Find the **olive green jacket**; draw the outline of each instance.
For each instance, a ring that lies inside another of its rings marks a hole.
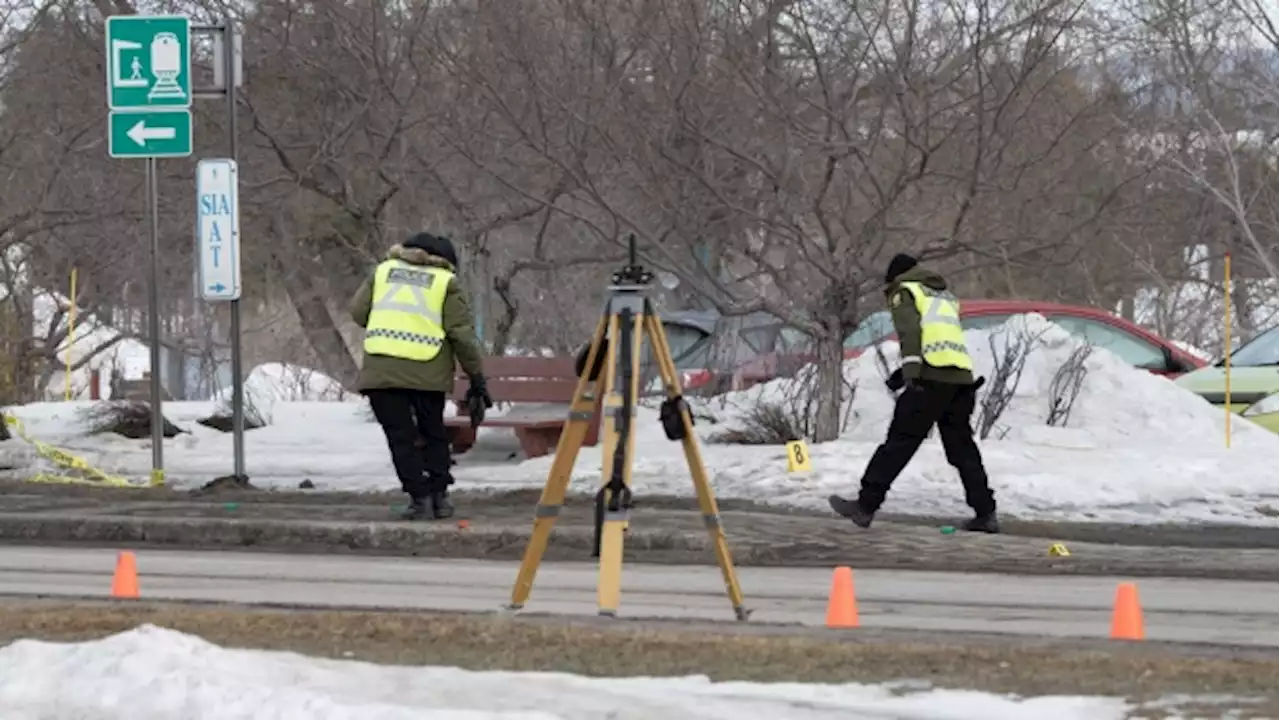
[[[442,315],[446,338],[438,355],[430,361],[418,361],[394,357],[364,354],[357,386],[361,392],[378,389],[405,389],[452,392],[455,378],[455,362],[469,377],[482,374],[481,352],[467,298],[455,278],[447,288]],[[389,250],[388,257],[416,265],[440,267],[455,272],[454,265],[443,259],[418,248],[396,245]],[[372,307],[374,276],[372,272],[350,301],[350,316],[362,327],[366,327]]]
[[[915,303],[914,295],[900,284],[904,282],[917,282],[936,290],[945,290],[947,286],[945,279],[940,275],[917,265],[894,278],[885,289],[896,334],[900,345],[900,356],[922,358],[921,348],[922,344],[921,317]],[[966,385],[972,384],[974,380],[971,371],[952,367],[932,367],[922,362],[906,362],[902,366],[903,378],[913,378],[949,384]]]

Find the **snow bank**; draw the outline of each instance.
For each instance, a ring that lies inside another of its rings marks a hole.
[[[622,720],[676,720],[774,717],[792,720],[852,720],[889,717],[940,720],[1121,720],[1131,707],[1123,699],[1096,697],[1044,697],[1025,699],[973,691],[928,689],[924,683],[886,685],[712,682],[705,677],[657,678],[591,678],[560,673],[476,672],[446,667],[406,667],[317,659],[291,653],[223,649],[197,637],[148,625],[100,640],[67,645],[22,639],[0,650],[0,715],[9,720],[81,717],[127,720],[170,718],[232,720],[269,717],[285,720],[592,720],[606,717]]]
[[[265,363],[255,367],[245,379],[244,388],[246,403],[250,404],[265,415],[270,415],[279,402],[316,402],[354,400],[360,397],[347,391],[339,381],[320,372],[301,366],[279,363]],[[217,404],[230,405],[232,388],[225,388],[214,395],[213,400]]]
[[[1137,443],[1162,443],[1179,450],[1189,447],[1222,449],[1225,426],[1224,413],[1165,378],[1133,367],[1103,347],[1093,347],[1084,364],[1086,375],[1064,427],[1046,427],[1054,397],[1054,378],[1073,353],[1087,343],[1037,314],[1015,316],[1000,327],[966,332],[966,340],[975,364],[975,374],[989,379],[979,395],[988,393],[998,357],[1005,354],[1010,345],[1024,339],[1032,344],[1012,401],[1000,417],[991,439],[1054,445],[1066,444],[1082,449],[1131,448]],[[884,386],[885,375],[873,350],[845,363],[845,381],[858,388],[853,404],[854,420],[841,441],[862,440],[879,442],[891,417],[894,398]],[[794,392],[796,382],[783,379],[717,399],[703,407],[712,412],[723,401],[720,421],[731,426],[739,415],[762,402],[786,403],[786,393]],[[1276,436],[1239,417],[1233,416],[1231,437],[1245,456],[1268,450],[1273,484],[1280,472],[1275,462]],[[888,342],[880,346],[892,369],[898,365],[897,343]]]

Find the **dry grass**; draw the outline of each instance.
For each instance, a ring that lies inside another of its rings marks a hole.
[[[1099,694],[1151,699],[1166,693],[1222,693],[1266,698],[1253,710],[1276,716],[1278,663],[1273,659],[1170,655],[1153,645],[1108,646],[1103,650],[1031,639],[903,640],[870,631],[836,634],[750,626],[648,625],[643,622],[424,613],[334,611],[292,611],[203,605],[36,602],[0,603],[0,643],[25,636],[64,641],[98,638],[147,623],[195,634],[224,646],[294,651],[317,656],[357,659],[376,663],[450,665],[473,669],[554,670],[593,675],[666,675],[705,674],[713,678],[765,681],[869,682],[922,678],[938,685],[1027,694]]]

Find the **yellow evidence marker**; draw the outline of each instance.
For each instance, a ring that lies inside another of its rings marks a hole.
[[[1053,543],[1049,549],[1049,555],[1056,557],[1069,557],[1071,554],[1065,545],[1060,543]]]
[[[802,440],[794,440],[786,443],[787,461],[787,471],[790,473],[802,473],[812,471],[811,460],[806,443]]]

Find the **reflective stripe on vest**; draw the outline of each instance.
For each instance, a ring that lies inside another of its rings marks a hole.
[[[899,285],[910,292],[921,318],[921,354],[925,364],[935,367],[950,367],[972,370],[973,364],[966,345],[964,333],[959,317],[959,303],[949,291],[932,289],[918,282],[903,282]]]
[[[445,298],[453,273],[443,268],[420,266],[397,260],[387,260],[376,268],[372,290],[373,301],[366,329],[364,347],[365,353],[428,362],[438,354],[445,338],[442,315]]]

